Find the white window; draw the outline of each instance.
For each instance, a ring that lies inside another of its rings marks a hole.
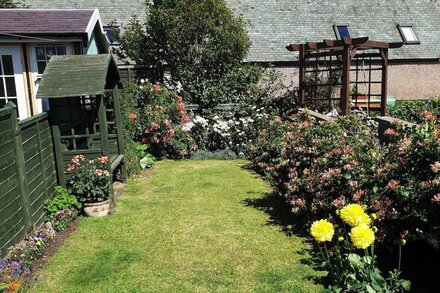
[[[9,102],[13,102],[17,107],[18,117],[21,119],[28,118],[28,113],[26,103],[26,99],[20,55],[20,47],[4,47],[0,46],[0,108]]]
[[[419,40],[412,26],[402,26],[398,25],[398,28],[402,38],[406,45],[407,44],[420,44]]]

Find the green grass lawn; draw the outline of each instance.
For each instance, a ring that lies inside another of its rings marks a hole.
[[[307,264],[308,256],[304,251],[308,246],[303,238],[285,235],[280,226],[270,224],[271,218],[267,213],[245,203],[261,199],[268,190],[268,185],[256,175],[242,168],[247,161],[160,161],[149,177],[131,181],[118,201],[116,212],[108,217],[99,219],[83,218],[77,229],[65,242],[39,273],[41,278],[35,292],[322,292],[322,286],[314,279],[322,275]]]

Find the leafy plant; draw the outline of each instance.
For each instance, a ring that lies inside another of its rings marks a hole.
[[[68,174],[67,187],[69,192],[77,197],[78,200],[82,203],[88,203],[101,202],[106,200],[110,197],[111,183],[110,173],[108,171],[108,157],[103,156],[93,160],[86,160],[83,155],[77,155],[72,158],[67,170]]]
[[[420,114],[422,111],[427,111],[440,118],[440,97],[437,98],[429,100],[401,100],[397,101],[394,105],[389,106],[388,111],[388,115],[394,117],[410,122],[415,123],[421,123],[422,121]]]
[[[81,210],[82,204],[78,201],[76,197],[68,192],[67,189],[61,186],[55,187],[55,192],[54,196],[46,199],[44,203],[44,208],[46,215],[50,216],[57,213],[58,211],[66,209],[72,209]]]

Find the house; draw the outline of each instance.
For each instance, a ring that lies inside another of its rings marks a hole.
[[[372,40],[388,42],[405,41],[405,46],[390,53],[390,62],[388,92],[397,98],[423,98],[440,94],[440,68],[439,64],[440,50],[440,4],[438,0],[431,1],[409,0],[385,0],[355,1],[331,0],[315,1],[293,0],[225,0],[230,9],[238,16],[246,20],[249,36],[252,43],[249,56],[245,61],[265,65],[269,64],[273,65],[286,75],[288,80],[295,81],[297,55],[285,49],[286,45],[293,43],[303,43],[309,41],[320,41],[345,36],[358,37],[367,36]],[[57,8],[61,7],[80,8],[99,8],[102,14],[104,23],[108,23],[114,20],[123,27],[134,13],[144,17],[144,0],[121,1],[83,0],[72,1],[58,0],[51,1],[39,0],[26,0],[25,5],[34,8]]]
[[[104,33],[98,9],[64,9],[52,10],[30,9],[0,9],[0,108],[10,100],[16,104],[20,120],[27,118],[43,111],[43,103],[35,98],[42,74],[51,56],[59,55],[96,54],[108,52],[108,42]]]

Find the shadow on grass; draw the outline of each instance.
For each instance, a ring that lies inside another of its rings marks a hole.
[[[302,257],[300,260],[302,264],[312,267],[317,271],[323,271],[322,267],[319,266],[320,262],[318,261],[317,252],[315,249],[308,248],[313,247],[313,243],[308,239],[308,225],[306,222],[304,217],[298,216],[292,213],[291,208],[284,197],[275,192],[265,194],[260,198],[248,198],[243,201],[244,205],[264,212],[269,215],[269,219],[266,224],[280,227],[280,229],[287,237],[294,236],[305,238],[303,241],[310,245],[306,245],[296,252],[300,255],[308,255],[311,257],[309,258]],[[325,287],[329,282],[325,276],[320,277],[310,276],[306,278],[316,283],[323,284]]]

